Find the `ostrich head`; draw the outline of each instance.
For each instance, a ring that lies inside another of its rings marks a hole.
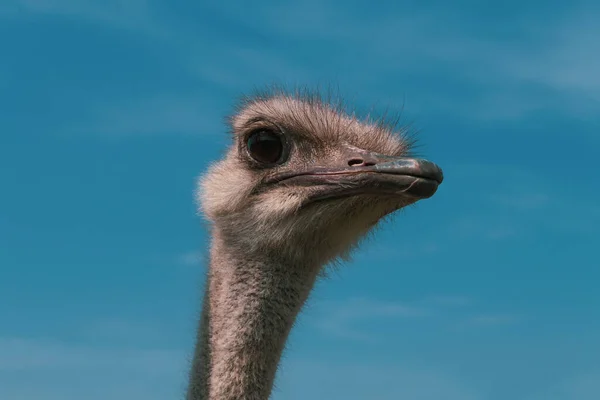
[[[198,195],[202,210],[213,226],[213,232],[248,256],[257,252],[291,262],[300,262],[320,266],[346,254],[385,216],[419,200],[433,195],[442,181],[442,172],[434,163],[409,157],[411,143],[402,132],[394,132],[392,125],[360,120],[344,112],[342,108],[328,103],[315,96],[276,94],[247,99],[230,121],[234,141],[224,159],[213,165],[202,179]]]
[[[434,163],[409,157],[410,141],[387,125],[359,120],[316,96],[302,96],[277,93],[248,99],[231,119],[233,142],[224,158],[212,166],[202,180],[198,194],[203,212],[212,225],[211,256],[202,318],[188,392],[188,399],[268,399],[278,363],[293,322],[307,298],[322,267],[346,255],[383,217],[419,200],[433,195],[442,180],[442,172]]]

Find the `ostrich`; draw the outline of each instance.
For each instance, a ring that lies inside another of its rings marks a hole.
[[[346,257],[382,218],[406,206],[433,195],[443,178],[441,168],[428,161],[410,157],[411,142],[405,134],[393,131],[395,124],[359,119],[345,112],[343,107],[315,94],[276,92],[246,98],[230,121],[233,143],[224,158],[211,166],[207,174],[201,178],[197,197],[202,211],[211,226],[210,260],[202,313],[190,375],[187,400],[267,400],[270,396],[278,364],[288,335],[315,282],[326,266]]]

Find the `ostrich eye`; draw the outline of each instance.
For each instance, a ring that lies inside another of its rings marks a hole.
[[[275,164],[281,162],[282,154],[283,156],[284,147],[281,136],[276,133],[269,130],[258,130],[250,135],[247,140],[247,147],[249,155],[255,160],[264,164]]]

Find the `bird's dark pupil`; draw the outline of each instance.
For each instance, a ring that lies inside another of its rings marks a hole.
[[[265,131],[259,131],[250,136],[247,143],[249,154],[257,161],[272,164],[277,162],[281,157],[283,150],[283,146],[280,137],[273,132]]]

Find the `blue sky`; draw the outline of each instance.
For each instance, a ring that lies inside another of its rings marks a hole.
[[[0,180],[0,398],[8,400],[177,399],[183,392],[200,302],[207,234],[193,202],[194,181],[210,162],[220,157],[227,142],[223,121],[237,96],[268,84],[337,86],[348,102],[363,110],[404,109],[405,120],[420,128],[421,153],[444,167],[446,180],[435,196],[401,213],[356,254],[354,260],[327,281],[320,282],[294,330],[284,356],[273,399],[561,400],[600,399],[600,261],[600,187],[598,183],[600,136],[600,6],[591,2],[511,1],[491,3],[462,1],[399,1],[376,4],[365,1],[246,2],[111,0],[4,0],[0,5]]]

